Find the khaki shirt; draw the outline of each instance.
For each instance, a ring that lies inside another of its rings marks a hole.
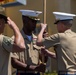
[[[11,57],[13,57],[19,59],[20,61],[29,65],[37,65],[39,62],[39,51],[38,46],[37,48],[35,44],[36,44],[37,37],[33,34],[32,35],[32,40],[30,42],[29,40],[25,34],[24,33],[22,29],[21,33],[25,41],[26,49],[24,52],[14,53],[13,53]]]
[[[10,62],[11,64],[10,60],[11,62],[10,57],[10,52],[12,52],[12,46],[13,42],[12,39],[9,38],[9,37],[2,35],[0,35],[0,75],[11,75],[11,66]]]
[[[63,33],[61,33],[55,34],[43,40],[43,44],[44,44],[46,48],[49,48],[53,46],[55,47],[55,49],[57,57],[58,71],[76,71],[76,33],[73,32],[69,29],[67,30]]]

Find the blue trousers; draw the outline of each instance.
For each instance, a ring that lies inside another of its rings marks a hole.
[[[16,73],[16,75],[40,75],[40,73]]]

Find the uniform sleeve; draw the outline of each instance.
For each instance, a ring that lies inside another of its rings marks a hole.
[[[18,59],[19,59],[19,57],[18,53],[11,53],[11,57]]]
[[[53,34],[55,35],[51,35],[51,36],[44,39],[43,40],[43,45],[46,47],[44,48],[49,48],[54,46],[60,43],[59,38],[59,34]]]
[[[4,36],[3,39],[2,43],[2,47],[9,52],[12,52],[13,46],[13,40],[10,38],[6,36]]]

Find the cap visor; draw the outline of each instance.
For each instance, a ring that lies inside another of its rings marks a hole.
[[[66,19],[64,20],[58,20],[53,23],[56,24],[61,21],[69,21],[74,19]]]

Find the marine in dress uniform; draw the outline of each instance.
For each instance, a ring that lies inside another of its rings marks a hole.
[[[8,18],[4,15],[2,15],[4,14],[0,12],[0,75],[11,75],[11,61],[10,54],[11,56],[10,52],[19,52],[24,50],[25,49],[24,40],[22,37],[20,32],[18,28],[14,22],[8,17]],[[6,36],[2,34],[4,30],[5,24],[8,24],[9,28],[10,26],[13,31],[14,31],[15,35],[14,36],[15,40],[10,38],[11,37]],[[22,46],[20,44],[21,42]],[[17,43],[18,41],[18,45]],[[15,27],[15,28],[14,29],[14,27]],[[20,41],[20,39],[21,39],[21,40]],[[16,41],[17,41],[17,42],[16,43]],[[17,49],[18,49],[18,50],[17,51]]]
[[[40,44],[45,46],[45,48],[55,47],[56,56],[57,60],[58,71],[58,75],[76,75],[76,33],[71,30],[71,28],[73,21],[73,17],[75,17],[76,15],[74,14],[65,13],[61,12],[53,12],[54,16],[55,14],[56,21],[55,19],[55,24],[57,24],[57,28],[58,32],[57,34],[54,34],[50,36],[47,38],[43,39],[42,35],[45,28],[46,28],[46,24],[42,24],[42,26],[41,24],[42,28],[38,36],[38,40],[37,44]],[[41,51],[45,53],[45,54],[50,55],[50,52],[46,50]]]
[[[23,27],[21,31],[21,33],[25,41],[26,49],[24,52],[16,53],[15,52],[12,56],[12,66],[17,69],[17,74],[15,75],[40,75],[40,72],[44,72],[45,70],[45,65],[43,64],[39,64],[39,58],[40,50],[39,52],[40,49],[37,45],[36,47],[36,42],[37,38],[33,33],[34,29],[35,31],[37,21],[39,20],[38,17],[38,15],[42,13],[41,11],[27,10],[20,10],[20,11],[22,14],[23,23]]]

